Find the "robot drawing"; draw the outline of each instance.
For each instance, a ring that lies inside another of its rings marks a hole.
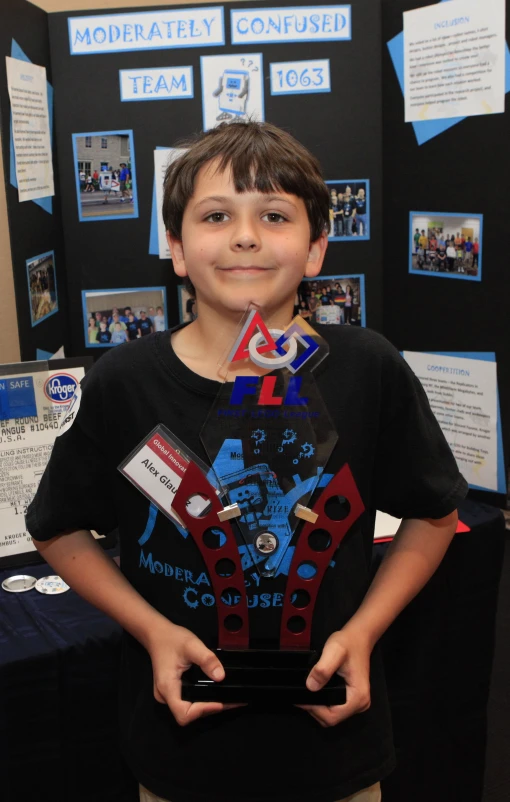
[[[249,93],[249,72],[244,70],[225,69],[219,78],[219,83],[217,89],[212,93],[214,98],[218,98],[218,102],[219,114],[216,118],[217,121],[224,121],[241,117],[246,115],[246,109]]]

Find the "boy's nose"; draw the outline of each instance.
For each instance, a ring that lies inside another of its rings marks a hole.
[[[231,242],[232,248],[236,251],[245,251],[243,250],[255,251],[260,248],[260,238],[255,227],[251,223],[245,222],[239,224],[233,234]]]

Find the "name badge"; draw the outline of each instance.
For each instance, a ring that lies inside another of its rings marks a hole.
[[[183,527],[183,523],[172,507],[174,497],[190,463],[195,462],[212,485],[216,484],[216,480],[210,469],[164,426],[160,424],[144,439],[118,467],[122,474],[169,518]],[[187,507],[190,514],[197,517],[205,512],[209,502],[197,493],[188,500]]]

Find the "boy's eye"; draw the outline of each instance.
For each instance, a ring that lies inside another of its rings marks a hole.
[[[263,219],[267,219],[268,222],[273,223],[278,223],[285,222],[286,218],[281,214],[277,212],[269,212],[264,215]]]
[[[226,214],[222,212],[215,212],[208,215],[205,219],[205,221],[215,223],[220,223],[224,222],[227,218]]]

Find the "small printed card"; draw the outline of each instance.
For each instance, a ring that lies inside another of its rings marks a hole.
[[[173,500],[190,463],[194,461],[211,482],[216,483],[214,476],[204,463],[162,425],[158,425],[134,450],[119,466],[119,470],[151,501],[169,518],[183,525],[179,517],[172,509]],[[197,494],[188,500],[187,506],[190,514],[197,517],[203,514],[211,502]]]

